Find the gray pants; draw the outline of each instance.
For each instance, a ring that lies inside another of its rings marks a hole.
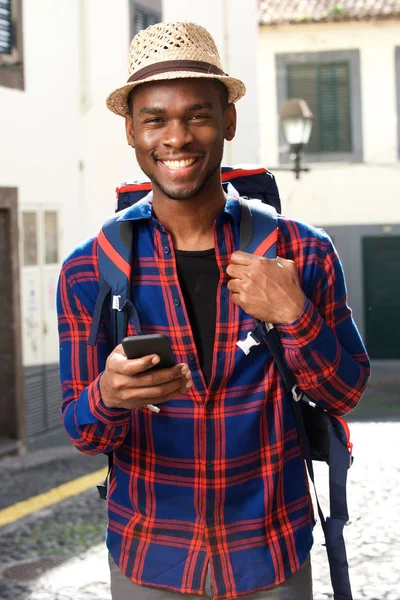
[[[182,594],[158,588],[154,588],[140,585],[134,583],[122,573],[109,554],[109,562],[111,577],[111,588],[112,600],[199,600],[199,596],[188,594]],[[245,600],[312,600],[312,586],[311,563],[309,555],[299,570],[280,585],[270,590],[254,592],[244,596]],[[204,593],[204,598],[210,600],[214,599],[213,588],[209,569],[207,569]]]

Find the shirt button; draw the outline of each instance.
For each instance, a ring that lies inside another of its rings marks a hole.
[[[175,298],[174,301],[174,305],[177,307],[181,306],[179,305],[181,304],[179,299],[177,298]]]
[[[280,332],[280,337],[284,337],[283,338],[287,337],[287,334],[284,332]]]
[[[209,471],[213,470],[213,464],[211,463],[207,463],[206,468]]]
[[[164,248],[164,253],[167,254],[170,252],[170,249],[168,245],[165,245]]]
[[[213,404],[212,402],[208,402],[206,406],[207,410],[210,411],[213,409]]]
[[[214,523],[214,518],[210,516],[208,516],[207,519],[206,518],[208,524],[210,524]]]
[[[193,353],[189,353],[187,357],[189,361],[194,361],[195,359],[195,355]]]

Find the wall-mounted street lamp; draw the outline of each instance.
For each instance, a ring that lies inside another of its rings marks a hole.
[[[304,99],[289,99],[282,104],[279,113],[280,123],[286,143],[288,144],[291,157],[294,161],[294,166],[291,170],[296,173],[296,179],[299,179],[301,171],[308,171],[309,169],[301,166],[301,159],[304,148],[308,142],[311,134],[313,114]]]

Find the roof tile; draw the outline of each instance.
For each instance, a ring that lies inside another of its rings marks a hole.
[[[261,24],[269,25],[287,23],[296,23],[375,19],[386,19],[400,16],[400,0],[259,0],[259,19]]]

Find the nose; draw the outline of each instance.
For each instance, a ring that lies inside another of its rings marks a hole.
[[[167,126],[164,130],[163,143],[164,145],[178,149],[182,148],[187,145],[193,142],[194,138],[190,130],[188,123],[184,122],[180,120],[176,119],[177,120],[170,121]]]

